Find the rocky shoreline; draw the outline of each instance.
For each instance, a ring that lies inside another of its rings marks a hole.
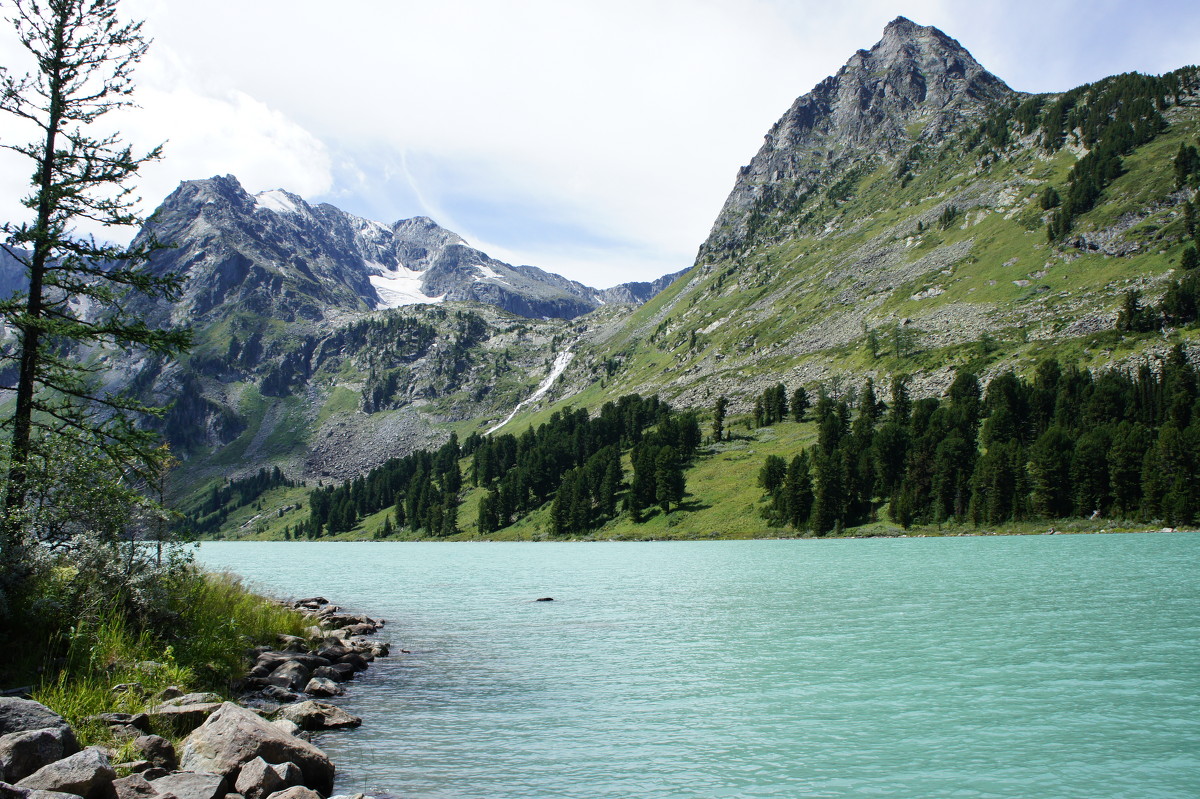
[[[74,731],[60,715],[34,700],[0,696],[0,799],[321,799],[332,794],[335,766],[326,755],[309,741],[311,731],[356,728],[362,720],[323,700],[344,693],[344,685],[390,651],[388,643],[371,637],[383,627],[384,621],[344,612],[321,596],[286,603],[307,615],[313,623],[302,637],[283,635],[278,648],[262,647],[253,650],[254,664],[240,684],[237,704],[214,694],[189,694],[171,687],[151,698],[137,682],[113,686],[113,693],[128,693],[157,703],[146,713],[105,713],[88,720],[108,726],[117,742],[131,742],[118,750],[100,746],[80,748]],[[161,732],[182,740],[179,749]],[[120,753],[135,753],[134,759],[120,759]],[[364,799],[360,793],[343,799]]]

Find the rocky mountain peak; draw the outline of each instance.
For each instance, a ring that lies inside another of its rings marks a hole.
[[[762,203],[779,194],[798,194],[832,180],[855,165],[872,158],[894,158],[907,152],[915,142],[936,143],[969,119],[980,117],[991,107],[1016,95],[1004,82],[983,68],[961,44],[935,27],[919,25],[902,16],[887,25],[880,41],[868,50],[858,50],[839,71],[796,100],[766,135],[764,144],[749,165],[740,169],[736,184],[699,255],[735,250],[747,236],[749,215]]]

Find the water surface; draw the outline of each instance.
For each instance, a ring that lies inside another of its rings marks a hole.
[[[1200,794],[1200,534],[1142,534],[878,540],[627,543],[209,543],[200,551],[203,563],[240,572],[261,588],[285,596],[323,594],[343,605],[388,619],[387,638],[412,653],[382,660],[355,683],[341,705],[366,719],[363,728],[318,740],[339,766],[338,792],[381,791],[415,799],[760,797],[1183,797]]]

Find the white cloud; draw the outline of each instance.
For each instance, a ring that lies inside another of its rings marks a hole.
[[[771,0],[355,0],[335,6],[321,0],[212,0],[202,3],[128,0],[128,11],[145,18],[155,42],[138,77],[143,114],[126,128],[141,143],[169,140],[164,162],[147,169],[142,191],[148,199],[163,196],[180,180],[233,172],[253,191],[280,187],[384,221],[425,212],[499,258],[542,266],[595,285],[650,277],[689,265],[733,183],[737,168],[751,159],[767,129],[796,97],[839,68],[856,49],[872,46],[888,21],[901,14],[943,28],[1016,89],[1058,90],[1120,70],[1164,71],[1200,48],[1200,11],[1178,0],[1130,4],[1109,0],[1048,4],[1026,0],[964,4],[941,0],[863,0],[850,4]]]

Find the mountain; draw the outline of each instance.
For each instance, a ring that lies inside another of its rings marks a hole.
[[[810,422],[760,425],[756,408],[797,388],[854,404],[860,392],[886,403],[892,377],[905,375],[912,398],[939,397],[959,375],[977,374],[982,385],[1009,371],[1028,376],[1043,359],[1100,371],[1160,363],[1175,344],[1196,361],[1196,272],[1184,274],[1196,228],[1196,185],[1200,180],[1200,71],[1191,66],[1163,76],[1121,75],[1051,95],[1015,93],[943,32],[899,18],[888,25],[876,46],[859,52],[784,112],[748,165],[738,170],[728,199],[690,269],[675,279],[581,295],[596,308],[571,319],[520,319],[495,306],[454,303],[540,273],[498,264],[427,220],[407,220],[390,228],[349,218],[312,224],[335,213],[278,192],[239,199],[238,223],[214,245],[197,246],[183,262],[202,265],[190,312],[206,322],[201,344],[185,363],[150,381],[161,395],[186,397],[193,488],[274,463],[308,478],[351,477],[387,457],[446,441],[451,430],[479,447],[478,433],[508,434],[581,424],[579,412],[635,406],[620,397],[656,394],[672,405],[708,416],[719,397],[728,397],[726,424],[737,435],[708,444],[687,472],[689,500],[640,521],[619,512],[594,532],[599,537],[758,535],[766,533],[758,475],[767,454],[789,461],[817,435]],[[224,529],[271,536],[306,521],[297,488],[280,489],[242,507]],[[462,487],[460,528],[469,536],[493,502],[529,502],[517,483],[507,498],[491,499],[481,487]],[[549,502],[500,530],[507,537],[543,537],[553,524]],[[383,530],[383,510],[349,519],[357,537]],[[377,311],[392,291],[442,301]],[[569,303],[570,288],[539,276],[538,287]],[[183,243],[205,235],[203,225],[175,230]],[[269,302],[293,315],[281,325]],[[549,496],[542,462],[538,496]]]
[[[656,392],[688,407],[708,407],[720,394],[730,397],[732,412],[748,412],[757,393],[778,382],[843,391],[864,379],[906,372],[919,395],[938,395],[962,366],[988,376],[1053,354],[1103,369],[1167,349],[1162,341],[1126,336],[1114,328],[1128,291],[1137,291],[1145,304],[1157,303],[1180,273],[1186,206],[1194,191],[1177,183],[1174,162],[1181,147],[1194,146],[1200,129],[1197,70],[1192,66],[1161,77],[1125,74],[1057,94],[1031,95],[1013,92],[946,33],[899,18],[888,25],[876,46],[853,54],[843,67],[787,108],[749,164],[738,170],[732,190],[690,272],[634,312],[619,330],[605,329],[582,345],[564,378],[568,402],[592,406],[617,391]],[[1167,325],[1172,336],[1192,340],[1187,328]]]
[[[173,309],[176,321],[206,319],[210,312],[230,305],[285,321],[318,320],[338,311],[355,312],[434,302],[482,302],[530,318],[573,318],[609,301],[610,294],[531,266],[511,266],[467,245],[462,238],[425,217],[402,220],[389,226],[354,216],[328,204],[313,206],[284,189],[250,195],[232,175],[182,183],[159,207],[142,233],[176,245],[155,255],[156,269],[188,275],[187,297]]]
[[[183,298],[173,303],[131,297],[132,309],[155,325],[187,325],[195,334],[195,346],[176,362],[118,352],[87,353],[103,367],[109,389],[124,389],[170,409],[160,425],[174,452],[184,460],[176,479],[184,494],[215,479],[252,473],[262,465],[280,466],[299,479],[350,476],[413,449],[437,445],[466,420],[495,424],[535,389],[573,334],[569,320],[603,307],[602,319],[616,319],[666,285],[670,278],[598,290],[531,266],[511,266],[467,245],[461,237],[422,216],[387,225],[353,216],[329,204],[311,205],[284,189],[250,195],[232,175],[184,182],[157,209],[138,236],[171,244],[153,255],[150,269],[184,277]],[[22,283],[21,270],[0,261],[0,281]]]
[[[749,164],[738,172],[737,181],[700,252],[705,255],[736,251],[770,209],[783,203],[797,203],[834,178],[861,165],[863,154],[873,153],[893,158],[905,154],[915,145],[937,145],[950,133],[979,118],[990,109],[1017,96],[1004,82],[987,71],[955,40],[933,27],[922,27],[901,16],[886,26],[881,40],[869,50],[860,50],[836,73],[799,98],[766,135],[763,146]]]

